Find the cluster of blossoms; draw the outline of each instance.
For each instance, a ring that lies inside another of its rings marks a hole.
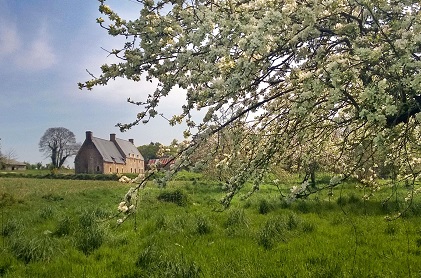
[[[131,179],[128,177],[123,175],[123,177],[122,175],[118,181],[122,183],[138,183],[142,181],[144,177],[144,174],[139,174],[136,178],[132,179]]]
[[[305,193],[310,184],[308,180],[305,180],[301,185],[297,186],[293,186],[290,190],[289,200],[292,201],[294,201],[296,198]]]
[[[129,177],[123,175],[118,181],[122,183],[131,183],[132,181],[132,179],[128,178]]]
[[[132,187],[129,190],[126,194],[123,201],[119,203],[117,210],[124,215],[123,218],[119,218],[117,221],[118,224],[122,224],[127,218],[127,217],[133,213],[134,213],[136,207],[135,204],[137,197],[138,189]]]
[[[118,211],[124,213],[128,213],[133,210],[135,206],[133,204],[129,206],[126,205],[128,204],[124,201],[122,202],[120,202],[118,207]]]
[[[407,202],[411,202],[414,197],[415,196],[421,193],[421,187],[418,188],[413,190],[407,193],[407,197],[406,195],[405,200]]]

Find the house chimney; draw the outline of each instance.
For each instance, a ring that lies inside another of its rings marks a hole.
[[[128,141],[132,143],[133,145],[134,143],[134,139],[129,139]]]
[[[116,134],[110,134],[110,141],[115,142],[116,140]]]
[[[86,140],[91,141],[92,141],[92,137],[93,133],[90,131],[86,131]]]

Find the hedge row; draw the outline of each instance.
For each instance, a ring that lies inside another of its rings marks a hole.
[[[14,177],[25,178],[48,179],[55,179],[76,180],[95,180],[114,181],[118,181],[119,177],[115,174],[50,174],[30,174],[11,172],[3,172],[5,173],[0,173],[0,177]]]

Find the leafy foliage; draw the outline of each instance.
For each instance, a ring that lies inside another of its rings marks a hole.
[[[155,143],[151,142],[150,144],[146,145],[142,145],[138,147],[139,152],[141,153],[145,160],[145,161],[149,161],[150,159],[154,159],[158,158],[158,153],[161,144],[158,142]]]

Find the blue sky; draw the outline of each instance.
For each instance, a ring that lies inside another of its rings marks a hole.
[[[91,130],[95,137],[107,139],[110,133],[116,133],[118,138],[126,139],[133,138],[136,145],[147,144],[152,141],[168,144],[174,139],[182,139],[182,127],[170,127],[166,121],[159,116],[146,125],[140,125],[122,134],[115,126],[118,122],[128,123],[134,119],[138,111],[137,107],[126,102],[128,97],[138,100],[144,100],[146,95],[154,89],[153,85],[145,81],[136,83],[121,79],[114,82],[105,87],[97,87],[93,91],[79,90],[76,83],[91,79],[86,70],[98,75],[101,64],[113,61],[102,48],[109,49],[122,47],[122,39],[112,37],[96,23],[96,18],[100,16],[98,9],[99,2],[95,0],[0,0],[0,139],[2,153],[13,151],[19,161],[48,163],[48,159],[38,150],[39,139],[49,127],[64,127],[74,132],[77,141],[82,143],[85,138],[85,131]],[[139,14],[140,6],[137,2],[129,0],[107,0],[107,4],[124,18],[135,18]],[[159,111],[169,117],[174,113],[180,111],[180,106],[186,96],[179,92],[172,95],[163,102]],[[67,163],[73,167],[73,158]]]

